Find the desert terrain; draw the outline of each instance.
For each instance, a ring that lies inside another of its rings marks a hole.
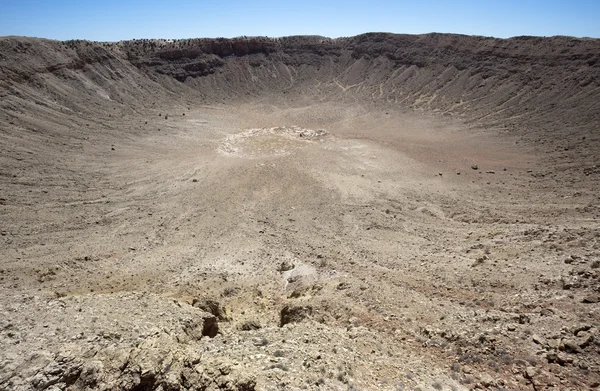
[[[600,40],[565,37],[499,39],[448,34],[402,35],[372,33],[348,38],[302,37],[124,41],[115,43],[0,37],[0,390],[49,390],[193,391],[202,390],[584,390],[600,388]]]

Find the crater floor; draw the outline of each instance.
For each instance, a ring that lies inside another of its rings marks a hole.
[[[518,132],[444,111],[399,106],[397,101],[377,101],[352,94],[365,85],[330,81],[329,94],[318,80],[290,92],[233,99],[197,99],[179,79],[160,79],[163,89],[154,91],[156,80],[117,58],[108,64],[46,69],[30,80],[15,72],[1,83],[0,202],[0,389],[13,390],[395,390],[583,390],[600,386],[599,325],[600,280],[598,171],[593,153],[597,132],[588,125],[561,138],[545,139],[547,129],[522,121]],[[281,65],[269,78],[288,72],[293,83],[303,74]],[[120,70],[119,80],[104,88],[96,87]],[[361,58],[344,72],[350,78],[357,66],[368,69]],[[133,96],[140,87],[138,100],[116,101],[125,91]],[[268,72],[256,64],[256,84]],[[220,76],[234,87],[238,81],[226,72]],[[489,79],[477,77],[473,88],[482,88]],[[75,88],[84,78],[94,89]],[[225,58],[230,69],[243,60]],[[213,94],[222,93],[224,84],[215,85]],[[64,104],[69,91],[80,93]],[[423,93],[419,101],[438,99]],[[380,84],[381,97],[390,84]]]

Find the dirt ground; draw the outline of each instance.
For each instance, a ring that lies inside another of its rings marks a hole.
[[[367,99],[370,93],[352,95],[338,77],[324,87],[321,81],[300,83],[287,93],[230,98],[220,85],[209,92],[184,94],[217,77],[214,73],[181,86],[127,63],[100,65],[127,80],[106,90],[94,76],[109,71],[96,69],[46,69],[34,78],[20,79],[8,64],[8,45],[24,41],[4,39],[0,159],[0,389],[13,390],[470,390],[583,390],[600,387],[600,197],[598,191],[597,102],[590,101],[589,117],[583,125],[568,117],[573,133],[551,133],[532,123],[517,123],[518,131],[446,110]],[[68,97],[83,81],[89,82],[85,94]],[[116,98],[136,91],[141,90],[135,101]]]

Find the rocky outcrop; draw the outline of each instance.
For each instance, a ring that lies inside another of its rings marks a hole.
[[[71,351],[61,354],[44,353],[37,367],[29,366],[27,372],[37,371],[31,376],[23,379],[13,378],[8,384],[11,389],[24,391],[35,390],[107,390],[124,391],[157,390],[169,391],[182,390],[213,390],[250,391],[255,389],[256,383],[252,375],[245,373],[242,369],[224,361],[218,363],[201,359],[198,348],[192,343],[181,344],[176,335],[161,333],[145,340],[134,348],[111,348],[99,351],[75,352]]]

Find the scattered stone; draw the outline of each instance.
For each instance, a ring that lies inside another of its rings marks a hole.
[[[478,266],[484,264],[485,261],[489,259],[486,254],[481,257],[478,257],[475,261],[471,266],[472,267]]]
[[[545,340],[543,338],[536,334],[535,333],[532,337],[533,342],[537,343],[535,344],[543,345],[545,344]]]
[[[300,287],[295,289],[289,294],[288,298],[299,298],[306,295],[307,291],[307,287]]]
[[[524,374],[527,379],[532,379],[537,375],[537,371],[535,367],[531,366],[530,366],[525,369]]]
[[[214,338],[219,332],[219,328],[218,321],[214,315],[208,315],[194,320],[189,320],[183,323],[183,330],[185,334],[193,340],[199,340],[203,337],[206,336],[210,338]]]
[[[230,319],[227,313],[225,308],[221,305],[217,301],[209,299],[201,299],[195,298],[192,303],[192,306],[210,314],[214,315],[218,320],[225,321],[229,321]]]
[[[261,328],[262,327],[258,321],[251,320],[245,322],[240,325],[240,330],[244,331],[248,331],[257,330]]]
[[[278,270],[281,272],[283,272],[291,270],[295,268],[295,264],[291,261],[289,260],[285,260],[281,262],[281,263]]]
[[[587,296],[586,296],[582,299],[582,303],[590,304],[599,303],[600,301],[600,295],[598,294],[592,294]]]
[[[584,349],[591,345],[594,341],[595,340],[593,334],[588,332],[582,332],[578,334],[576,339],[575,339],[574,343],[582,349]]]
[[[588,324],[584,324],[578,326],[573,329],[572,333],[577,336],[580,334],[578,333],[589,331],[592,329],[592,326]]]
[[[283,307],[280,313],[280,327],[284,326],[291,323],[299,323],[308,318],[312,315],[313,310],[311,306],[301,306],[287,305]]]
[[[573,362],[573,358],[572,358],[561,352],[557,352],[559,353],[548,353],[546,356],[547,361],[550,363],[554,363],[558,364],[562,366],[569,364]]]
[[[70,195],[71,176],[40,178],[22,170],[22,163],[9,164],[1,175],[13,208],[6,209],[16,220],[2,223],[0,240],[4,244],[14,240],[4,257],[7,271],[0,270],[0,278],[7,297],[0,307],[0,340],[5,353],[0,360],[0,384],[8,389],[89,390],[205,390],[306,389],[409,389],[425,383],[424,389],[486,388],[493,389],[582,389],[588,385],[597,386],[598,354],[598,305],[579,306],[575,301],[600,303],[598,286],[600,261],[596,251],[597,234],[589,223],[597,214],[597,196],[584,185],[578,202],[561,201],[550,211],[535,194],[543,190],[557,199],[573,191],[567,187],[571,179],[558,173],[554,180],[541,183],[525,181],[519,173],[514,183],[507,183],[504,192],[522,185],[522,199],[531,194],[531,210],[518,217],[522,202],[514,210],[504,197],[490,195],[489,202],[473,202],[474,194],[453,209],[451,198],[445,193],[421,197],[418,193],[397,199],[397,208],[384,210],[387,215],[394,215],[401,204],[408,214],[390,222],[377,211],[388,201],[369,187],[364,190],[376,195],[376,199],[357,197],[358,205],[329,200],[328,193],[308,205],[289,201],[275,208],[263,205],[276,220],[262,241],[254,241],[254,232],[239,231],[250,236],[238,238],[238,231],[225,232],[222,203],[187,197],[180,209],[197,208],[184,225],[205,228],[203,237],[187,243],[191,234],[173,236],[171,231],[182,218],[176,200],[167,200],[163,209],[172,209],[177,222],[165,215],[147,219],[127,196],[132,187],[94,175],[82,176]],[[311,139],[321,136],[324,132],[295,128],[259,129],[256,136],[232,139],[232,152],[251,156],[255,147],[257,160],[239,161],[247,174],[256,163],[264,168],[255,173],[268,175],[268,184],[284,174],[284,185],[310,185],[304,192],[310,195],[313,185],[294,171],[286,173],[293,165],[280,160],[261,158],[282,145],[284,154],[305,146],[314,149],[298,157],[310,157],[324,151],[356,144],[332,142],[319,145]],[[13,191],[15,186],[36,185],[56,184],[56,198],[72,201],[63,220],[53,202],[51,213],[40,214],[37,225],[32,212],[45,212],[36,206],[21,220],[18,212],[38,201],[37,188],[33,187],[35,199],[28,199]],[[119,44],[106,53],[130,52],[141,61],[166,61],[157,68],[170,72],[182,65],[170,50],[172,43],[158,40],[140,51],[138,44]],[[140,252],[156,248],[153,260],[183,247],[176,260],[153,271],[160,274],[162,282],[152,278],[151,289],[135,289],[138,283],[144,285],[148,274],[143,272],[145,258],[121,249],[128,231],[141,239],[134,241]],[[448,229],[432,226],[432,222],[411,219],[411,209],[424,202],[438,204],[453,216]],[[202,56],[192,61],[194,68],[227,73],[231,70],[223,53],[233,50],[227,45],[218,43],[205,64]],[[470,260],[457,252],[476,240],[495,250],[490,259],[477,250],[470,255],[479,267],[465,270],[463,265]],[[387,230],[368,241],[342,225],[385,225]],[[236,324],[238,332],[218,321],[229,319],[224,303],[246,312]],[[203,291],[220,300],[196,299],[191,306],[180,302],[180,297]],[[517,134],[527,132],[532,141],[541,136],[540,144],[546,143],[545,130],[532,125]],[[95,201],[103,188],[113,189],[110,202],[119,203],[109,208]],[[61,268],[39,274],[45,285],[37,286],[35,269],[56,261]],[[319,254],[314,265],[305,265],[299,261],[312,257],[315,251],[323,251],[329,263],[315,267],[323,257]],[[437,367],[449,358],[458,361],[452,367],[452,380]],[[547,284],[537,293],[528,289],[540,272]],[[253,52],[257,47],[241,39],[233,52]],[[431,322],[442,330],[427,329],[428,340],[416,334],[422,325]],[[292,261],[265,263],[285,251],[294,254]],[[418,344],[430,347],[407,354],[397,349]],[[287,300],[281,281],[296,282],[300,274],[305,279],[285,288],[293,291]],[[376,150],[368,149],[344,153],[350,160]],[[261,55],[249,60],[228,56],[242,64],[261,64]],[[457,239],[469,225],[476,233],[465,241]],[[569,165],[575,175],[586,163],[575,159]],[[433,257],[423,269],[416,266],[425,252]],[[122,178],[137,180],[144,169],[140,167]],[[83,257],[85,261],[68,259],[85,250],[97,255]],[[17,113],[20,109],[17,100],[10,100],[4,106]],[[86,234],[102,240],[96,245],[80,240]],[[244,294],[232,286],[247,286],[259,293]],[[249,261],[227,263],[243,251]],[[592,259],[571,257],[560,264],[570,250]],[[172,182],[173,167],[165,166],[163,175]],[[135,231],[118,228],[132,218]],[[174,192],[169,192],[149,201],[158,204]],[[377,173],[365,166],[365,177],[373,180]],[[571,276],[561,279],[562,270],[575,268]],[[548,169],[564,161],[555,159],[542,167]],[[64,360],[57,352],[66,350],[74,356]],[[299,219],[293,228],[286,223],[288,216]],[[123,205],[131,206],[131,213],[119,215]],[[79,278],[91,272],[92,285]],[[91,226],[104,214],[103,227]],[[258,70],[262,83],[270,70]],[[533,231],[531,238],[522,238],[522,230]],[[544,383],[549,376],[545,370],[560,380]],[[289,121],[305,113],[281,116]],[[280,329],[267,322],[277,322],[281,325],[294,324]],[[188,41],[186,53],[199,44]],[[414,268],[415,278],[401,274]],[[489,309],[492,296],[498,303],[495,309]],[[233,183],[216,190],[237,189]],[[97,290],[93,295],[85,294],[91,285]],[[478,165],[472,163],[471,169],[481,176]],[[259,384],[250,376],[243,371],[257,374]],[[77,170],[79,163],[89,164],[78,159],[71,168]],[[226,238],[237,238],[243,243],[227,242]],[[214,97],[225,97],[228,91],[220,91]],[[338,212],[349,212],[343,219],[337,218]],[[523,383],[522,375],[532,380],[530,385]],[[587,326],[572,327],[576,322],[586,322]],[[129,112],[127,99],[120,107]],[[57,101],[57,109],[61,109],[64,97]],[[134,286],[122,285],[118,281],[133,282]],[[466,160],[464,176],[468,176],[469,165]],[[21,384],[10,383],[12,374]],[[597,168],[584,174],[596,176]],[[106,143],[97,138],[101,151]],[[317,288],[305,286],[311,283],[322,284]],[[39,249],[40,240],[50,245]],[[465,297],[478,298],[465,304]],[[65,228],[82,230],[64,233]],[[386,245],[389,235],[395,244]],[[545,359],[558,365],[537,362]],[[149,174],[161,174],[150,167]],[[558,367],[570,363],[575,364],[569,368]],[[153,55],[156,42],[160,51]],[[399,337],[408,342],[396,344]],[[455,169],[441,164],[437,168]],[[285,81],[278,76],[277,86]],[[207,262],[205,256],[219,261]],[[132,122],[137,129],[141,120]],[[328,322],[318,323],[326,315]],[[166,292],[155,296],[151,291]],[[149,165],[160,167],[161,161]],[[253,338],[259,348],[253,349]],[[188,178],[195,184],[200,179]],[[343,327],[348,317],[349,328]],[[83,113],[74,113],[81,120]],[[37,349],[49,350],[38,354]]]
[[[579,288],[581,287],[581,283],[577,277],[563,277],[562,280],[562,288],[565,290],[570,290],[575,288]]]
[[[569,353],[575,354],[580,352],[579,347],[576,341],[572,340],[568,339],[570,340],[562,340],[559,346],[559,350]]]
[[[254,347],[255,346],[260,346],[258,347],[264,346],[268,346],[269,344],[269,340],[263,337],[264,338],[255,338],[253,342]]]
[[[521,324],[526,324],[530,323],[530,319],[528,315],[524,314],[519,314],[518,323]]]
[[[492,376],[487,373],[485,373],[480,376],[480,383],[485,387],[491,387],[496,385],[496,381],[494,380]]]

